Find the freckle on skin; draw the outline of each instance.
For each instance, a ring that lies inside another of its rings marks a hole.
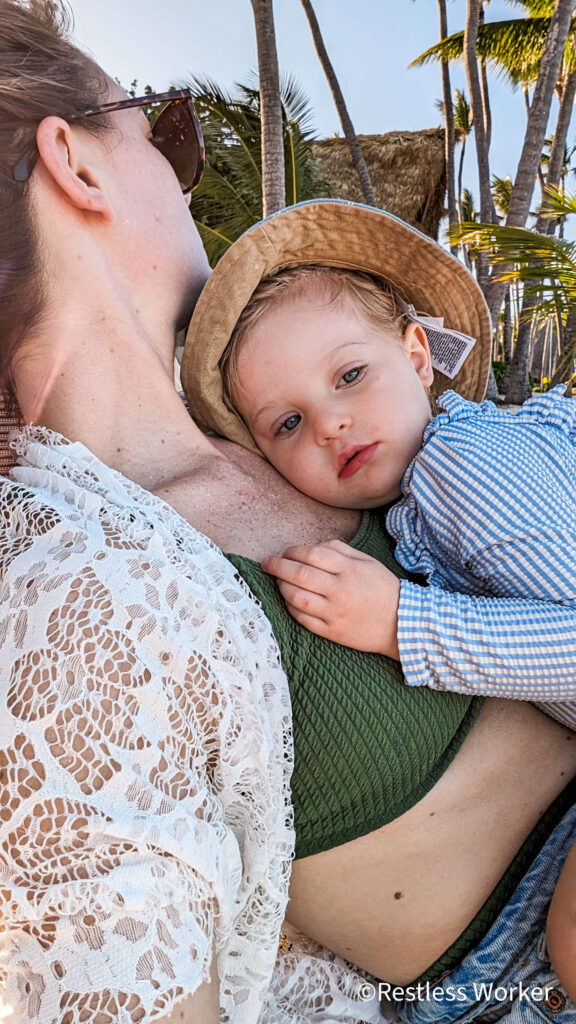
[[[434,816],[435,814],[435,812],[430,812],[429,816]]]
[[[394,893],[394,898],[395,900],[399,900],[403,898],[404,897],[404,893],[400,891],[398,891]]]

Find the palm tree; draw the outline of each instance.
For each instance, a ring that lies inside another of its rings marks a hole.
[[[373,207],[378,205],[369,171],[365,160],[346,105],[343,94],[325,46],[318,21],[312,5],[311,0],[301,0],[310,28],[315,48],[329,85],[339,117],[343,132],[348,144],[353,162],[359,177],[363,194],[367,203]]]
[[[279,73],[272,0],[251,0],[254,14],[257,41],[260,93],[262,144],[262,175],[263,215],[267,216],[285,206],[285,188],[282,113],[280,93]]]
[[[508,0],[515,5],[522,7],[527,14],[525,18],[479,24],[477,43],[477,50],[480,60],[492,64],[500,73],[504,73],[513,86],[523,85],[525,91],[538,80],[547,35],[555,8],[555,0]],[[552,185],[559,183],[564,151],[576,90],[576,19],[572,19],[567,37],[560,72],[554,87],[560,106],[546,183]],[[462,59],[464,47],[464,32],[459,32],[440,41],[415,60],[412,64],[422,64],[435,60],[455,60]],[[539,223],[538,230],[543,232],[549,221]]]
[[[456,89],[454,99],[454,122],[461,144],[460,159],[459,159],[457,183],[458,207],[459,220],[464,219],[462,215],[461,200],[463,184],[463,172],[465,155],[467,140],[471,133],[473,126],[473,122],[471,108],[463,91]]]
[[[552,98],[559,79],[568,35],[571,27],[573,8],[573,0],[558,0],[550,22],[541,59],[539,72],[533,94],[523,148],[510,201],[507,223],[514,226],[523,226],[527,219],[537,171],[543,147]]]
[[[529,109],[525,139],[510,200],[507,222],[509,226],[524,226],[528,216],[533,189],[538,170],[553,93],[562,77],[561,66],[571,71],[574,61],[567,37],[574,32],[572,0],[530,0],[522,4],[529,14],[528,18],[485,25],[478,30],[478,52],[481,56],[507,70],[509,77],[516,82],[535,81],[534,95]],[[523,401],[530,392],[527,373],[523,378],[520,368],[528,365],[527,348],[531,339],[523,333],[521,344],[517,344],[514,356],[506,377],[506,396],[509,401]],[[491,276],[486,292],[493,320],[497,321],[506,287],[502,280]],[[442,56],[463,54],[464,36],[459,40],[453,36],[418,58],[420,63],[432,57],[432,51],[442,49]],[[564,147],[564,141],[558,132],[558,146]],[[484,217],[485,223],[493,219]]]
[[[503,379],[505,370],[512,358],[513,344],[513,334],[517,332],[517,321],[514,315],[511,292],[512,284],[509,283],[505,292],[502,321],[502,351],[503,359],[501,369],[501,379]],[[512,189],[512,181],[510,176],[500,177],[495,175],[492,180],[491,190],[495,209],[498,216],[504,220],[507,216]]]
[[[478,215],[475,206],[474,197],[469,189],[463,189],[460,195],[460,210],[462,221],[470,224],[478,222]],[[468,269],[473,272],[476,266],[477,250],[467,238],[466,244],[463,248],[463,253],[464,261]],[[459,241],[455,227],[450,231],[455,241]]]
[[[449,64],[448,60],[442,60],[442,71],[443,107],[445,122],[445,155],[448,215],[449,227],[457,221],[457,200],[455,186],[454,161],[455,145],[455,121],[450,80]],[[439,15],[440,38],[444,40],[448,36],[446,5],[446,0],[437,0]],[[452,254],[457,255],[457,247],[452,246]]]
[[[546,129],[554,90],[559,78],[567,38],[572,22],[573,0],[558,0],[551,19],[540,64],[540,71],[534,90],[523,147],[510,199],[506,225],[523,227],[528,217],[533,190],[545,138]],[[530,332],[526,330],[526,337],[519,337],[504,380],[505,394],[508,402],[523,402],[531,393],[528,372],[531,340]],[[490,287],[490,306],[492,314],[499,309],[506,290],[506,283],[494,278]]]
[[[561,79],[557,84],[556,90],[560,104],[556,127],[551,146],[546,177],[546,183],[548,187],[557,187],[561,180],[565,161],[567,136],[576,95],[576,70],[566,69]],[[543,233],[552,233],[556,222],[540,214],[536,223],[536,231]]]
[[[467,0],[467,14],[463,45],[464,60],[471,101],[472,118],[474,126],[480,195],[480,209],[481,219],[485,222],[490,222],[496,219],[490,187],[490,179],[488,145],[484,115],[483,98],[478,67],[477,50],[477,42],[480,17],[480,0]],[[483,291],[486,291],[488,280],[488,263],[486,255],[480,251],[477,262],[477,271],[479,284]]]
[[[480,83],[485,136],[488,150],[490,150],[492,121],[491,116],[491,107],[489,98],[489,94],[486,62],[484,58],[479,57]],[[481,0],[480,4],[479,23],[479,31],[485,23],[485,4],[489,4],[491,0]]]
[[[455,139],[456,143],[460,143],[461,147],[456,182],[456,198],[458,221],[470,218],[463,217],[462,210],[463,180],[463,171],[467,141],[472,131],[473,124],[472,120],[471,109],[463,90],[455,89],[452,105]],[[444,101],[437,101],[436,105],[444,117],[445,109]]]
[[[552,383],[572,377],[576,350],[576,242],[536,232],[525,228],[464,222],[454,228],[452,233],[455,241],[473,243],[474,247],[489,253],[494,272],[505,284],[514,281],[521,282],[528,297],[539,295],[538,315],[539,326],[547,318],[553,318],[561,341],[560,356]],[[550,220],[576,214],[576,196],[565,195],[558,189],[547,187],[542,212]],[[522,370],[528,375],[528,350],[521,348],[521,357],[525,362]]]
[[[491,188],[494,206],[498,215],[505,219],[507,215],[512,191],[512,181],[510,176],[501,177],[493,176]]]
[[[236,238],[260,219],[263,213],[261,151],[260,94],[257,85],[240,85],[234,98],[208,79],[196,78],[190,83],[204,136],[206,148],[206,168],[200,184],[191,199],[191,211],[197,224],[212,267]],[[293,79],[289,77],[281,86],[287,200],[290,204],[330,194],[327,185],[318,177],[311,147],[311,113],[308,100]]]
[[[555,0],[526,0],[514,4],[524,9],[525,17],[491,22],[480,22],[478,30],[477,51],[479,59],[503,74],[512,86],[526,85],[532,86],[537,80],[546,37],[555,7]],[[460,31],[436,43],[413,61],[411,67],[441,60],[462,61],[464,48],[464,31]],[[574,69],[576,60],[569,42],[566,47],[565,60],[566,67]],[[571,35],[576,29],[576,25],[572,25]]]
[[[474,197],[469,189],[464,189],[461,198],[462,214],[463,222],[466,222],[469,227],[471,223],[479,221],[475,205]],[[453,233],[457,235],[456,227],[454,230],[453,228]]]

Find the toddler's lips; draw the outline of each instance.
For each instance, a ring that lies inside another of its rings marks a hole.
[[[339,462],[343,464],[338,473],[338,479],[346,479],[354,475],[372,458],[378,447],[378,442],[373,444],[364,446],[356,446],[345,449],[340,453]]]

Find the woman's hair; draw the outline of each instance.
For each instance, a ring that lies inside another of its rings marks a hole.
[[[219,362],[226,401],[235,409],[234,395],[237,384],[238,359],[243,344],[250,331],[274,309],[293,301],[304,294],[315,293],[327,306],[347,298],[362,317],[380,329],[401,339],[407,320],[409,309],[408,304],[383,281],[364,272],[313,265],[302,265],[283,270],[261,281],[243,310]]]
[[[61,0],[0,0],[0,386],[4,388],[10,379],[10,368],[15,352],[29,330],[39,323],[44,304],[39,243],[30,202],[30,181],[14,181],[13,168],[23,156],[34,151],[36,130],[40,122],[50,114],[69,118],[72,113],[101,103],[108,92],[107,78],[99,67],[67,39],[71,19]],[[104,118],[76,118],[74,122],[96,134],[104,132],[108,126]]]

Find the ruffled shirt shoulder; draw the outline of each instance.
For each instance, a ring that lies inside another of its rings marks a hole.
[[[488,400],[478,403],[467,400],[452,390],[447,391],[437,400],[437,404],[445,411],[437,416],[426,428],[423,438],[423,445],[443,428],[449,424],[480,420],[503,423],[513,416],[516,423],[543,424],[559,430],[572,439],[576,439],[576,402],[565,397],[566,385],[560,384],[547,393],[535,393],[515,412],[499,409],[495,403]]]
[[[388,512],[387,527],[397,543],[396,558],[406,570],[427,576],[431,584],[470,593],[492,593],[477,580],[471,581],[467,568],[472,557],[480,549],[503,541],[516,513],[529,515],[536,502],[556,501],[559,488],[570,489],[564,482],[567,466],[573,462],[576,437],[576,400],[564,397],[564,384],[547,393],[533,395],[517,412],[503,411],[490,401],[479,403],[467,401],[453,391],[445,392],[437,402],[445,410],[435,417],[424,432],[422,447],[407,469],[402,482],[402,499]],[[561,507],[561,502],[548,510],[553,517]],[[492,515],[495,509],[505,510],[508,505],[508,514]]]

